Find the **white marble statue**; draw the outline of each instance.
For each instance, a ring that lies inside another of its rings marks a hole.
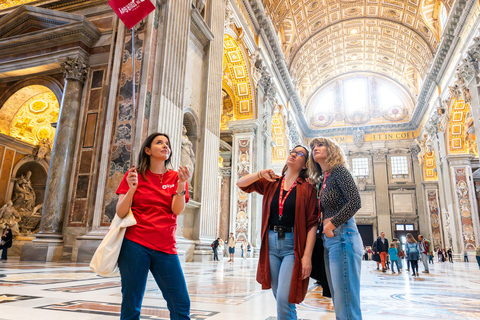
[[[0,228],[4,229],[6,225],[10,226],[13,235],[14,234],[15,235],[19,233],[19,228],[18,223],[21,219],[20,215],[14,207],[12,201],[8,201],[0,210]]]
[[[194,170],[195,162],[195,155],[192,142],[189,139],[187,135],[187,130],[185,126],[183,126],[183,131],[181,149],[181,165],[183,166],[187,166],[190,172],[190,177],[188,181],[189,188],[193,187],[191,183],[192,179]]]
[[[422,141],[418,138],[416,139],[414,139],[414,140],[419,147],[420,149],[420,151],[417,156],[420,165],[424,164],[423,163],[425,154],[425,147],[423,141]]]
[[[32,174],[29,170],[25,176],[22,174],[20,178],[17,179],[14,186],[14,194],[12,199],[13,205],[21,211],[31,212],[34,208],[36,199],[36,196],[32,185],[30,179]]]

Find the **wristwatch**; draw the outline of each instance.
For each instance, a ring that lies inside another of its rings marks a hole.
[[[176,192],[176,195],[180,196],[184,196],[186,194],[186,190],[182,191],[184,192]]]

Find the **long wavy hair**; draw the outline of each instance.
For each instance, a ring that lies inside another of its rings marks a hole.
[[[163,136],[167,138],[169,147],[170,149],[170,153],[169,158],[165,160],[165,168],[169,168],[168,167],[172,158],[172,149],[169,136],[163,133],[154,133],[149,135],[143,143],[138,157],[138,165],[137,170],[141,175],[145,181],[149,182],[147,178],[145,173],[148,168],[149,170],[150,164],[150,157],[145,151],[145,147],[151,149],[152,144],[154,140],[157,136]]]
[[[311,151],[312,151],[315,145],[322,144],[326,146],[327,150],[326,164],[328,172],[331,172],[336,166],[341,165],[347,167],[346,157],[343,151],[337,143],[330,139],[321,137],[323,138],[314,138],[310,143],[310,147]],[[319,183],[323,174],[322,170],[319,164],[315,162],[313,156],[313,152],[310,153],[310,157],[307,163],[308,171],[310,177],[315,183]]]
[[[292,150],[293,150],[298,147],[299,147],[303,148],[306,152],[305,157],[306,165],[306,169],[302,169],[299,174],[299,178],[300,177],[305,180],[305,179],[309,177],[308,172],[309,153],[308,149],[304,146],[300,145],[296,145]],[[285,174],[288,168],[287,164],[284,165],[282,172],[282,176]]]
[[[411,233],[407,233],[406,236],[406,241],[409,243],[415,243],[417,242]]]

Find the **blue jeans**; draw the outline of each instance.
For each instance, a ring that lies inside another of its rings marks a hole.
[[[327,279],[332,293],[332,297],[337,320],[361,320],[362,318],[360,303],[360,285],[361,265],[363,249],[363,242],[358,231],[354,218],[353,217],[336,229],[334,237],[328,238],[324,235],[324,240],[325,250],[324,250]]]
[[[168,310],[170,311],[170,319],[178,320],[181,319],[190,319],[190,301],[185,280],[178,257],[176,254],[169,254],[159,251],[153,250],[125,238],[123,242],[118,262],[121,275],[122,291],[121,320],[136,320],[140,319],[141,307],[147,281],[148,272],[150,270],[167,303]]]
[[[397,266],[399,269],[403,269],[403,267],[402,258],[400,257],[399,256],[397,262]]]
[[[476,256],[477,263],[479,266],[480,269],[480,256]]]
[[[272,290],[277,302],[277,316],[278,320],[297,320],[296,305],[288,302],[292,275],[295,258],[294,251],[294,233],[285,233],[285,238],[278,239],[278,233],[270,230],[268,235],[269,247],[269,255],[271,279]]]
[[[428,255],[424,253],[421,253],[421,259],[423,263],[424,267],[425,272],[426,271],[429,271],[428,260]]]
[[[394,267],[396,264],[397,268],[397,271],[400,272],[400,268],[399,265],[398,260],[391,260],[391,269],[393,273],[394,271]]]

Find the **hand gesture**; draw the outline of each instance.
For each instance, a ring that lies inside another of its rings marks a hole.
[[[335,233],[334,235],[333,231],[335,228],[335,226],[330,222],[328,222],[323,228],[323,233],[327,238],[331,238],[335,236]]]
[[[309,277],[311,273],[312,269],[312,266],[311,257],[305,256],[301,258],[302,272],[302,279],[305,279]]]
[[[134,166],[128,171],[127,180],[126,178],[129,187],[132,191],[136,191],[138,184],[138,175]]]
[[[184,167],[180,166],[178,170],[179,183],[184,183],[190,178],[190,174],[189,170],[187,166]]]
[[[267,169],[260,171],[260,175],[268,181],[273,182],[274,182],[280,177],[271,169]]]

